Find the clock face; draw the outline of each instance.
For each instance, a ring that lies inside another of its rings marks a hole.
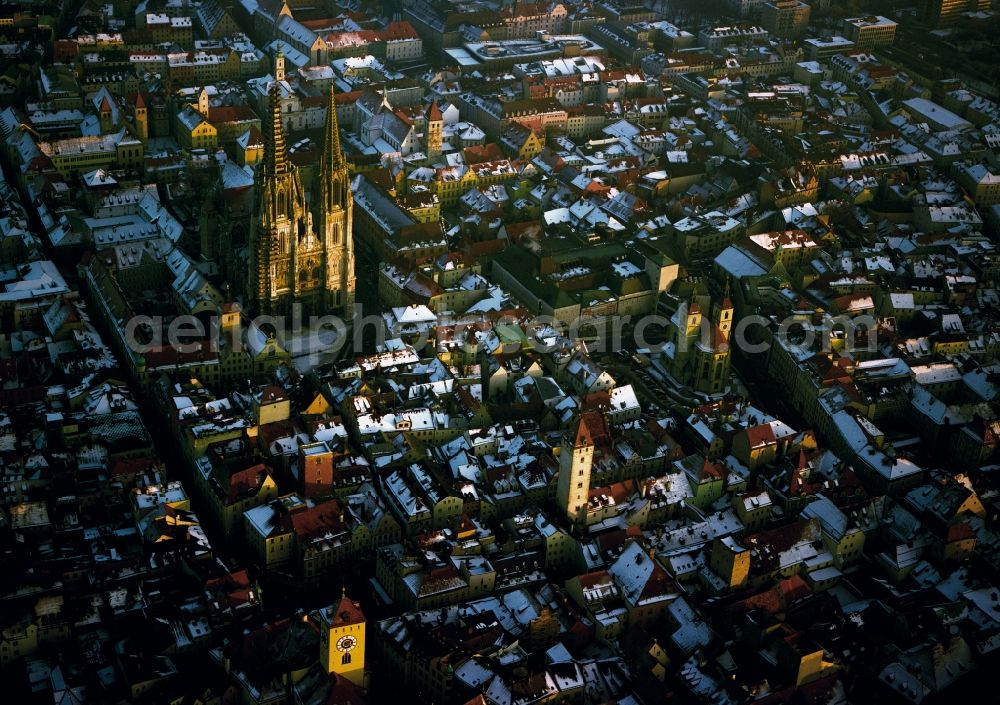
[[[346,635],[340,638],[336,643],[336,648],[342,652],[348,652],[355,648],[357,644],[357,640],[354,636]]]

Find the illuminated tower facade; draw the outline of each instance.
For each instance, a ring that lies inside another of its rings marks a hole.
[[[103,135],[111,134],[114,130],[113,113],[109,99],[105,96],[102,101],[99,108],[99,123],[102,136]]]
[[[317,173],[317,181],[314,191],[314,201],[316,205],[315,222],[323,258],[313,257],[315,263],[323,262],[324,292],[322,300],[315,303],[328,311],[335,311],[346,315],[352,311],[355,295],[355,287],[353,237],[353,198],[351,190],[349,169],[341,151],[334,90],[331,85],[328,102],[324,148]]]
[[[443,139],[443,116],[437,102],[433,101],[426,112],[426,152],[428,157],[433,158],[438,156],[442,153]]]
[[[140,92],[138,93],[134,105],[134,124],[137,138],[146,143],[149,136],[149,129],[148,114],[145,100]]]
[[[329,96],[325,142],[312,194],[312,212],[308,208],[298,169],[287,159],[277,83],[270,88],[270,117],[264,123],[264,158],[257,171],[256,202],[251,229],[248,297],[251,310],[276,316],[290,313],[292,304],[301,304],[303,316],[352,311],[355,287],[352,229],[353,204],[348,167],[341,153],[333,90]]]
[[[695,355],[694,360],[695,372],[694,387],[699,391],[710,394],[718,394],[724,392],[729,379],[731,348],[729,342],[733,317],[733,307],[728,295],[716,309],[709,335],[705,337],[699,336],[694,346]]]
[[[297,244],[312,231],[311,217],[306,206],[306,197],[298,171],[287,158],[277,85],[271,85],[269,98],[270,116],[263,122],[265,143],[263,162],[259,165],[256,177],[255,207],[251,225],[249,282],[247,293],[251,309],[258,313],[274,315],[288,313],[297,285],[293,277]]]
[[[339,603],[317,611],[313,616],[317,623],[320,633],[320,661],[329,673],[335,673],[362,688],[367,687],[365,679],[366,619],[359,603],[351,600],[345,594]]]
[[[565,435],[560,449],[559,468],[557,487],[557,502],[572,524],[582,525],[586,519],[586,511],[589,499],[591,476],[595,447],[595,436],[601,432],[603,421],[598,412],[586,412],[580,416],[576,429]]]

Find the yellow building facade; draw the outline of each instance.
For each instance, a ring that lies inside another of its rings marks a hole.
[[[348,598],[345,594],[337,605],[318,610],[313,616],[318,624],[320,632],[320,661],[329,673],[333,673],[345,678],[360,687],[365,688],[366,619],[359,603]]]

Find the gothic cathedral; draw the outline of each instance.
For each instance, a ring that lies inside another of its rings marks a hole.
[[[289,161],[286,151],[279,96],[279,85],[276,81],[269,88],[270,117],[264,121],[264,158],[257,171],[255,202],[249,245],[250,263],[247,292],[247,306],[257,314],[287,315],[295,302],[303,306],[303,316],[339,313],[348,317],[353,309],[355,286],[352,228],[353,201],[347,164],[341,152],[333,87],[329,95],[323,151],[318,165],[316,181],[308,205],[297,167]]]

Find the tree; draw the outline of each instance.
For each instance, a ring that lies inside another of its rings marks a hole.
[[[538,616],[529,623],[528,640],[529,650],[534,651],[546,649],[555,643],[560,631],[560,624],[547,605],[541,611]]]

